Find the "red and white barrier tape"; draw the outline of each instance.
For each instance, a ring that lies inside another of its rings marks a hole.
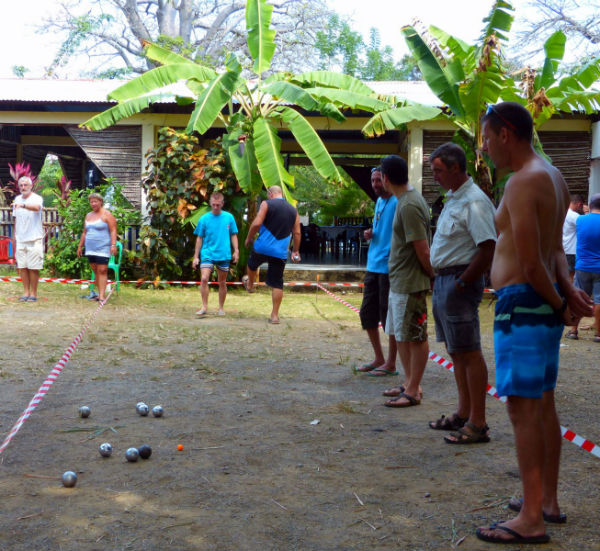
[[[161,280],[157,281],[151,280],[123,280],[119,283],[126,284],[159,284],[182,285],[201,285],[201,281],[183,281]],[[52,278],[40,278],[39,282],[43,283],[47,282],[52,283],[83,284],[94,283],[90,280],[86,279]],[[364,283],[342,282],[323,282],[320,284],[335,287],[355,287],[360,288],[364,287]],[[285,282],[283,286],[316,286],[317,282],[293,281],[291,282]],[[0,277],[0,282],[20,282],[23,280],[19,277]],[[226,285],[241,286],[242,282],[227,281]],[[218,285],[217,281],[210,281],[209,285]],[[117,282],[109,279],[108,283],[115,283]],[[257,285],[265,285],[262,282]]]
[[[578,435],[569,429],[561,425],[561,433],[564,438],[581,448],[600,458],[600,447],[592,442]],[[444,367],[450,371],[454,371],[452,362],[445,359],[437,354],[430,351],[429,355],[429,359]],[[320,283],[316,286],[338,301],[356,312],[360,312],[360,309],[350,304],[321,286]],[[505,396],[499,396],[495,387],[488,384],[487,389],[487,393],[504,403],[508,400]]]
[[[57,362],[27,406],[0,446],[0,454],[4,451],[24,423],[42,400],[60,374],[87,330],[96,316],[103,307],[105,303],[100,303],[86,324],[72,342],[63,355]],[[106,300],[110,298],[112,291],[111,290]]]

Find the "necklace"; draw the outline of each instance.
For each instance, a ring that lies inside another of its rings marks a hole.
[[[383,207],[378,210],[375,214],[375,226],[376,226],[384,212],[390,199],[390,197],[388,197],[383,205]]]

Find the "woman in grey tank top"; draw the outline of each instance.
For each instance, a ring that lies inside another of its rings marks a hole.
[[[83,231],[77,251],[77,256],[81,258],[85,245],[85,255],[88,259],[95,276],[95,281],[98,288],[98,297],[95,299],[104,302],[108,276],[108,264],[110,256],[116,254],[117,227],[116,220],[112,214],[103,207],[104,199],[99,193],[91,193],[88,198],[92,211],[86,215]]]

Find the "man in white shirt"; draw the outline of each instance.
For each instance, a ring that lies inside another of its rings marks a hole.
[[[575,271],[575,267],[576,245],[577,241],[576,236],[576,223],[577,219],[583,212],[584,201],[582,196],[578,194],[574,194],[570,196],[570,203],[564,223],[562,232],[563,240],[563,247],[566,256],[570,274],[572,281]]]
[[[436,274],[433,291],[432,304],[438,342],[444,342],[454,364],[454,371],[458,394],[458,406],[456,412],[429,423],[431,429],[456,431],[445,437],[445,441],[450,444],[469,444],[489,441],[489,430],[486,422],[485,405],[488,376],[486,363],[481,350],[479,317],[478,310],[484,290],[484,275],[489,269],[493,256],[496,238],[494,219],[495,209],[491,201],[469,176],[466,170],[466,157],[462,148],[455,143],[446,143],[437,148],[430,156],[430,162],[435,181],[447,190],[445,205],[439,217],[430,253],[431,263]]]
[[[36,302],[39,272],[43,267],[43,236],[42,213],[43,201],[42,197],[32,192],[33,184],[31,178],[24,176],[18,180],[18,186],[21,194],[14,199],[13,206],[15,251],[15,257],[24,288],[24,295],[18,299],[22,302]]]

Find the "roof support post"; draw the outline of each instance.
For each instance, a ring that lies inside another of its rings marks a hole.
[[[422,175],[423,167],[423,129],[419,126],[412,126],[408,128],[409,138],[408,172],[408,180],[410,184],[422,194],[422,183],[423,179]]]

